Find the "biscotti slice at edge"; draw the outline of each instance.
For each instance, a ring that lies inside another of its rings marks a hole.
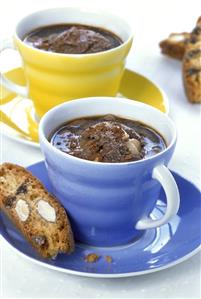
[[[188,100],[192,103],[201,103],[201,41],[199,42],[194,43],[196,44],[189,45],[186,51],[182,62],[183,72],[183,81],[185,90]]]
[[[159,44],[162,53],[176,59],[182,60],[183,56],[185,52],[186,43],[188,40],[190,36],[190,34],[186,32],[181,32],[183,33],[171,33],[167,39],[161,41]]]
[[[54,196],[47,192],[47,191],[38,179],[32,175],[29,171],[20,166],[9,163],[0,164],[0,207],[3,211],[11,220],[24,236],[42,257],[47,258],[55,257],[59,253],[71,253],[74,249],[74,240],[69,220],[64,209]]]

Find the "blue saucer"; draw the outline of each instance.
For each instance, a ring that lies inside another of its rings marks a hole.
[[[153,229],[146,231],[142,237],[136,242],[123,246],[106,248],[102,247],[92,247],[82,244],[76,243],[76,251],[71,255],[60,255],[54,260],[45,260],[39,257],[6,217],[0,212],[0,229],[3,237],[12,247],[16,252],[29,260],[47,268],[71,274],[92,277],[100,277],[104,278],[111,277],[122,277],[138,275],[149,273],[167,268],[177,264],[192,256],[199,251],[201,242],[201,225],[200,221],[201,211],[201,193],[194,185],[177,174],[173,172],[173,175],[178,185],[181,198],[181,205],[178,214],[167,224],[157,229]],[[44,162],[40,162],[27,168],[44,183],[47,189],[51,192],[51,186],[47,174]],[[153,219],[160,217],[164,214],[165,208],[165,197],[162,191],[156,207],[152,214]],[[90,253],[95,253],[100,256],[99,260],[94,263],[87,263],[84,258]],[[106,256],[110,256],[112,261],[106,260]]]

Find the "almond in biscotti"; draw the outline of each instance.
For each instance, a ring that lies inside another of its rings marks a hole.
[[[42,257],[49,258],[54,257],[59,253],[71,253],[74,249],[74,243],[73,236],[69,220],[64,209],[56,199],[55,197],[48,193],[38,179],[33,176],[30,172],[19,166],[9,163],[0,164],[0,207],[16,226],[30,243]]]

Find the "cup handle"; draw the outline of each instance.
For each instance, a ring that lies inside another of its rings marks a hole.
[[[152,174],[152,178],[156,179],[162,186],[165,192],[167,200],[167,206],[166,211],[163,217],[159,219],[155,220],[153,220],[150,218],[145,218],[138,221],[135,227],[137,229],[141,230],[159,227],[168,222],[171,217],[177,214],[179,207],[180,202],[180,198],[178,188],[176,183],[171,173],[166,166],[162,165],[157,165],[153,170]]]
[[[8,79],[0,72],[0,81],[3,86],[9,90],[13,91],[13,92],[18,94],[24,97],[27,97],[28,95],[28,88],[17,84],[13,82]],[[11,49],[16,50],[13,44],[13,42],[11,38],[6,40],[5,40],[0,43],[0,53],[5,50],[7,49]]]

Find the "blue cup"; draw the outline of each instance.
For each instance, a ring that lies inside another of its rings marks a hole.
[[[140,237],[145,230],[158,227],[166,223],[177,213],[179,206],[179,194],[178,189],[173,177],[167,167],[169,161],[173,154],[176,142],[176,131],[174,125],[168,116],[156,109],[148,105],[131,100],[103,97],[90,98],[80,99],[65,103],[55,107],[44,115],[39,126],[40,145],[45,157],[45,161],[50,181],[51,181],[55,195],[60,201],[69,214],[74,234],[76,240],[94,246],[114,246],[126,244]],[[119,163],[107,163],[95,162],[81,159],[62,152],[53,146],[49,141],[50,136],[53,131],[65,122],[78,118],[106,114],[112,114],[125,118],[136,120],[146,124],[157,130],[163,136],[167,143],[167,147],[163,152],[159,153],[152,157],[138,161]],[[161,219],[151,219],[150,214],[154,208],[158,199],[161,185],[166,193],[167,201],[167,205],[166,212]]]

